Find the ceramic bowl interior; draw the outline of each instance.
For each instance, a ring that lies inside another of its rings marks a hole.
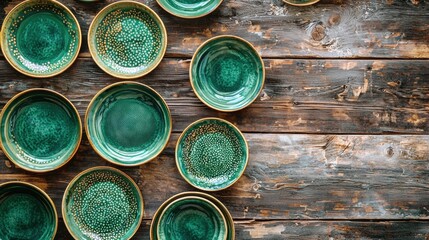
[[[199,47],[193,57],[190,68],[190,78],[193,89],[200,100],[210,107],[222,111],[234,111],[239,110],[251,104],[258,96],[262,89],[265,76],[264,64],[261,58],[251,44],[240,38],[233,36],[219,36],[209,40]]]
[[[160,215],[169,204],[178,199],[184,197],[199,197],[204,198],[216,205],[221,212],[225,218],[227,225],[227,240],[235,240],[235,230],[233,218],[228,210],[219,200],[212,196],[208,194],[200,192],[182,192],[172,197],[167,200],[158,208],[153,217],[150,228],[150,240],[158,240],[157,232]]]
[[[47,77],[56,75],[66,70],[74,61],[77,57],[81,44],[81,33],[78,21],[71,12],[63,5],[57,1],[43,0],[28,0],[18,5],[8,14],[3,23],[1,34],[1,47],[4,55],[10,64],[16,69],[22,73],[34,77]]]
[[[0,120],[1,126],[0,140],[3,151],[10,160],[22,168],[31,171],[41,172],[54,170],[60,167],[70,160],[76,152],[80,144],[82,131],[81,123],[79,115],[73,104],[63,96],[53,91],[45,89],[31,89],[20,93],[10,100],[3,109]]]
[[[314,4],[320,1],[321,0],[282,0],[286,3],[296,6],[306,6]]]
[[[164,148],[168,142],[172,126],[172,122],[168,106],[159,94],[148,86],[134,82],[122,82],[120,83],[111,85],[99,92],[91,102],[88,108],[85,123],[86,130],[88,137],[94,148],[102,157],[111,162],[116,164],[130,166],[142,164],[156,157]]]
[[[28,183],[16,182],[10,182],[0,185],[0,211],[1,215],[0,220],[0,239],[19,239],[23,240],[44,239],[54,239],[57,229],[58,219],[54,204],[47,194],[40,189]]]
[[[227,232],[228,230],[225,218],[217,206],[207,199],[195,196],[186,196],[171,202],[163,211],[160,216],[157,229],[157,235],[158,239],[181,240],[189,240],[187,239],[202,240],[208,239],[217,240],[225,240],[227,237]]]
[[[248,159],[248,147],[247,143],[239,129],[230,123],[224,120],[215,118],[206,118],[193,123],[184,130],[178,141],[176,148],[176,163],[179,171],[186,181],[198,189],[209,191],[214,191],[224,189],[230,186],[238,180],[243,173],[246,167]]]
[[[139,227],[143,216],[143,199],[140,190],[133,180],[122,172],[113,168],[107,167],[96,167],[87,170],[81,173],[72,180],[65,191],[62,204],[63,217],[67,228],[75,239],[130,239],[135,233]]]
[[[116,77],[125,79],[136,78],[145,75],[151,71],[158,65],[165,53],[167,42],[167,33],[162,21],[157,14],[144,4],[132,1],[120,1],[109,5],[100,11],[94,19],[90,27],[88,35],[88,43],[91,55],[99,67],[107,73]]]
[[[157,0],[157,1],[161,7],[171,14],[183,18],[196,18],[204,16],[212,12],[221,4],[223,0],[166,0]]]

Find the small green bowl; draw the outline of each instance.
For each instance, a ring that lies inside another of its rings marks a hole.
[[[70,67],[77,57],[80,49],[82,39],[80,27],[76,18],[70,10],[58,1],[46,0],[28,0],[19,4],[11,10],[4,20],[1,30],[1,47],[3,54],[8,62],[18,71],[29,76],[39,78],[51,77],[60,74]]]
[[[285,3],[296,6],[308,6],[316,3],[320,1],[321,0],[283,0]]]
[[[74,239],[131,239],[133,235],[137,232],[142,220],[144,212],[144,204],[142,195],[136,183],[126,174],[114,168],[108,167],[94,167],[80,173],[70,182],[65,191],[62,202],[62,214],[66,227]]]
[[[158,208],[153,217],[150,228],[150,240],[158,240],[157,232],[158,230],[158,225],[160,218],[161,214],[167,206],[175,200],[183,197],[190,196],[194,196],[204,198],[209,201],[216,205],[221,212],[225,218],[227,225],[227,240],[235,240],[235,231],[234,222],[232,217],[230,213],[223,203],[214,197],[208,194],[200,192],[184,192],[177,194],[167,200]]]
[[[198,48],[193,57],[190,66],[190,81],[193,89],[198,98],[208,106],[216,110],[228,112],[240,110],[246,107],[256,100],[262,90],[265,77],[264,63],[258,53],[250,43],[243,39],[235,36],[224,35],[209,39]]]
[[[166,0],[157,0],[158,3],[164,10],[173,15],[182,18],[189,18],[189,19],[202,17],[209,14],[218,8],[221,4],[223,0]]]
[[[95,17],[90,26],[88,34],[88,44],[91,55],[98,66],[107,73],[115,77],[125,79],[131,79],[140,77],[145,75],[152,71],[161,61],[165,53],[167,44],[167,34],[165,26],[159,16],[147,6],[141,3],[133,1],[120,1],[111,4],[102,9]]]
[[[243,174],[248,162],[248,146],[244,136],[239,129],[229,122],[218,118],[204,118],[193,123],[186,128],[178,139],[175,154],[177,167],[180,173],[185,180],[196,188],[207,191],[215,191],[224,189],[235,183]]]
[[[202,240],[208,239],[215,240],[226,240],[228,235],[228,226],[226,220],[221,211],[215,204],[208,200],[208,199],[196,196],[185,196],[175,200],[168,204],[160,215],[157,228],[157,238],[160,240],[189,240],[187,239]]]
[[[74,155],[77,151],[80,144],[82,133],[81,121],[78,112],[71,102],[64,96],[54,91],[46,89],[35,88],[24,91],[14,96],[4,107],[0,115],[0,127],[1,131],[0,136],[1,147],[6,156],[14,163],[23,169],[34,172],[45,172],[54,170],[66,164]]]
[[[46,239],[54,239],[57,231],[58,222],[58,218],[54,203],[48,195],[41,189],[31,184],[17,181],[13,181],[0,184],[0,211],[1,215],[0,220],[0,239],[18,239],[23,240]]]
[[[110,85],[103,89],[93,98],[88,107],[85,118],[85,127],[88,138],[95,151],[103,158],[112,163],[123,166],[136,166],[147,162],[153,159],[160,154],[167,144],[172,130],[172,123],[170,111],[166,103],[160,95],[154,90],[148,86],[135,82],[121,82]]]

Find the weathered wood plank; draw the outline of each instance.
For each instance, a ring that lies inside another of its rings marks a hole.
[[[334,133],[358,134],[365,133],[377,134],[384,133],[429,134],[429,60],[309,60],[299,59],[289,60],[269,59],[265,61],[267,77],[265,87],[260,97],[249,108],[233,113],[222,113],[210,109],[198,100],[192,90],[188,77],[189,60],[173,59],[164,59],[158,68],[153,73],[137,80],[149,85],[159,91],[166,100],[172,111],[174,132],[179,132],[192,122],[202,117],[213,116],[224,118],[235,123],[245,132]],[[3,60],[0,60],[0,108],[17,93],[28,88],[43,87],[54,89],[64,94],[71,99],[83,116],[89,102],[96,93],[106,85],[119,81],[101,71],[91,59],[79,59],[69,70],[57,77],[46,79],[33,79],[18,73]]]
[[[243,37],[252,42],[263,56],[279,58],[288,57],[363,58],[429,58],[429,13],[426,1],[397,0],[385,1],[359,0],[323,0],[316,5],[308,7],[295,7],[286,5],[280,0],[242,0],[226,1],[212,14],[196,21],[180,19],[170,15],[161,9],[154,0],[137,0],[150,6],[160,15],[167,27],[169,38],[167,56],[191,56],[197,47],[204,41],[213,36],[224,34],[231,34]],[[86,40],[87,30],[95,14],[103,7],[113,1],[109,0],[98,3],[83,3],[73,0],[60,0],[73,10],[81,24],[85,41],[83,41],[82,56],[89,56]],[[0,5],[3,10],[0,14],[1,21],[7,12],[21,0],[3,0]]]
[[[250,146],[250,159],[247,169],[238,182],[228,189],[212,194],[226,204],[235,219],[252,219],[263,220],[336,219],[340,220],[355,219],[422,219],[429,220],[429,136],[352,135],[311,135],[289,134],[245,134]],[[176,168],[174,157],[174,149],[178,134],[173,134],[167,148],[158,158],[143,166],[132,168],[120,168],[129,174],[136,181],[145,197],[145,219],[150,219],[161,203],[173,195],[184,191],[195,190],[182,179]],[[106,161],[101,160],[93,151],[85,138],[75,158],[64,167],[52,173],[42,174],[28,173],[15,167],[8,161],[0,161],[0,182],[19,180],[31,182],[46,190],[60,209],[62,196],[68,182],[78,173],[92,166],[108,165]],[[0,153],[0,159],[5,159],[4,155]]]

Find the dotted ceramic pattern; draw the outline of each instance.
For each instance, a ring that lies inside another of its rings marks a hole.
[[[127,2],[125,1],[112,4],[103,9],[96,17],[91,25],[88,38],[91,53],[95,61],[103,70],[112,75],[121,78],[134,78],[145,75],[158,65],[165,52],[167,35],[165,28],[160,18],[151,10],[145,5],[134,2]]]
[[[127,239],[131,238],[139,227],[143,214],[143,200],[140,192],[138,188],[132,180],[121,172],[112,168],[104,167],[98,167],[88,170],[84,173],[76,177],[70,184],[65,193],[63,201],[63,214],[68,229],[76,239]]]
[[[59,74],[67,69],[74,61],[78,55],[81,43],[81,36],[80,27],[78,21],[66,7],[56,1],[40,0],[28,0],[18,5],[9,13],[4,22],[2,28],[2,41],[1,39],[2,50],[7,59],[13,67],[24,74],[34,77],[49,77]],[[33,16],[44,14],[43,16],[35,17]],[[20,32],[20,27],[26,28]],[[62,28],[66,29],[64,33]],[[43,36],[40,36],[42,32]]]
[[[223,189],[233,184],[242,174],[247,164],[248,154],[247,144],[242,134],[231,124],[223,120],[217,119],[204,119],[192,124],[184,131],[177,144],[176,151],[176,162],[182,175],[191,185],[204,190],[213,191]]]

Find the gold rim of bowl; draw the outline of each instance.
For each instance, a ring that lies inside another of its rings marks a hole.
[[[132,178],[127,174],[118,169],[112,167],[106,166],[96,166],[98,167],[93,167],[88,169],[81,172],[72,179],[65,190],[62,200],[61,209],[64,222],[65,225],[68,231],[72,236],[74,239],[79,240],[79,239],[70,228],[66,216],[66,210],[65,202],[66,198],[69,193],[70,189],[79,178],[85,174],[96,170],[107,170],[112,171],[118,173],[128,179],[136,189],[138,194],[141,201],[140,205],[141,209],[139,218],[138,223],[134,231],[127,240],[131,239],[133,237],[140,227],[143,218],[144,212],[144,200],[141,192],[138,186]]]
[[[178,14],[175,13],[167,9],[160,1],[161,0],[156,0],[159,6],[164,10],[170,14],[176,17],[182,18],[185,19],[194,19],[203,17],[208,15],[215,11],[218,7],[222,4],[223,0],[220,0],[220,1],[213,9],[208,12],[201,15],[195,16],[186,16]]]
[[[300,3],[291,3],[291,2],[287,0],[283,0],[283,2],[284,2],[291,5],[296,6],[307,6],[312,5],[320,1],[321,0],[317,0],[313,2],[298,4]]]
[[[52,199],[51,199],[47,193],[37,186],[30,183],[25,182],[21,181],[10,181],[0,184],[0,188],[7,185],[14,184],[21,184],[32,188],[39,192],[47,199],[54,211],[55,219],[55,229],[53,233],[53,238],[52,236],[51,240],[55,239],[58,227],[58,215],[55,204]]]
[[[88,106],[85,113],[84,122],[84,126],[86,135],[91,146],[97,154],[105,160],[111,163],[119,166],[130,167],[137,166],[148,163],[154,159],[159,156],[166,147],[170,139],[172,131],[172,121],[171,112],[169,107],[164,98],[155,90],[148,85],[133,81],[122,81],[120,82],[114,83],[105,87],[98,91],[98,93],[93,97]],[[169,124],[170,131],[169,131],[166,143],[163,146],[153,157],[141,163],[129,164],[124,164],[113,161],[102,154],[95,146],[92,140],[88,130],[88,114],[98,96],[107,90],[111,88],[115,87],[119,85],[126,85],[129,84],[133,84],[142,86],[147,88],[154,92],[163,102],[167,108],[168,112]]]
[[[211,202],[209,199],[202,197],[198,196],[194,196],[188,195],[189,196],[185,196],[175,199],[168,203],[167,207],[166,205],[165,207],[160,214],[158,223],[157,224],[157,238],[160,239],[159,231],[160,227],[161,219],[164,215],[167,209],[173,205],[173,204],[183,200],[190,199],[195,199],[203,201],[207,203],[212,207],[220,214],[222,218],[222,222],[224,223],[225,229],[225,234],[223,238],[223,240],[227,240],[228,232],[228,225],[225,217],[222,211],[217,207],[215,203]]]
[[[251,105],[258,97],[261,93],[264,87],[265,83],[265,79],[266,75],[265,70],[265,65],[263,60],[261,56],[253,45],[248,41],[243,38],[233,35],[218,35],[220,36],[213,37],[207,40],[199,46],[195,52],[194,53],[190,64],[189,71],[189,76],[192,89],[195,94],[199,99],[202,102],[208,107],[218,111],[225,112],[232,112],[241,110]],[[235,109],[228,110],[222,109],[212,106],[203,99],[196,90],[194,84],[193,85],[192,68],[195,60],[198,53],[205,45],[214,40],[221,38],[225,38],[225,37],[237,39],[245,43],[251,47],[258,57],[262,65],[262,82],[260,90],[258,92],[257,97],[256,97],[251,101],[247,104],[239,108]]]
[[[126,0],[120,0],[122,1],[115,2],[108,5],[98,12],[92,21],[89,27],[87,40],[90,53],[93,60],[98,66],[101,69],[106,73],[114,77],[121,79],[134,79],[145,76],[151,72],[159,65],[163,58],[166,52],[167,46],[167,37],[168,39],[166,28],[162,20],[157,13],[148,6],[142,3],[134,1]],[[96,20],[109,8],[116,5],[125,4],[125,3],[134,4],[138,5],[145,9],[153,15],[160,24],[162,33],[164,36],[163,47],[162,52],[151,67],[147,69],[141,73],[130,76],[115,73],[111,71],[107,68],[96,58],[97,52],[94,45],[91,40],[91,35],[93,35]]]
[[[0,114],[0,123],[3,119],[5,111],[16,99],[25,94],[30,92],[37,91],[45,91],[56,95],[66,101],[72,108],[77,116],[78,120],[79,130],[78,142],[75,147],[70,157],[57,167],[51,169],[41,170],[36,170],[25,166],[15,161],[12,157],[4,148],[4,142],[0,136],[0,147],[9,160],[21,168],[28,171],[33,172],[39,173],[48,172],[56,170],[60,168],[69,162],[74,156],[77,152],[81,142],[82,136],[82,126],[81,119],[79,113],[76,108],[70,100],[60,93],[50,89],[42,88],[32,88],[23,91],[17,94],[9,100],[3,108]]]
[[[180,135],[177,141],[175,149],[175,158],[176,166],[180,174],[184,180],[197,189],[209,192],[214,192],[222,190],[228,188],[234,184],[241,178],[245,171],[247,167],[249,159],[249,148],[248,143],[243,133],[235,125],[228,121],[220,118],[214,117],[206,117],[208,118],[203,118],[196,121],[195,121],[186,127]],[[184,174],[181,170],[179,166],[178,149],[178,147],[182,139],[187,131],[192,127],[197,124],[207,120],[217,120],[223,122],[232,127],[240,134],[244,141],[246,146],[246,159],[244,168],[241,171],[238,177],[232,182],[228,185],[222,188],[216,189],[207,189],[196,185],[189,180]]]
[[[16,5],[14,8],[12,8],[6,16],[3,22],[0,33],[0,45],[3,55],[7,61],[14,69],[23,74],[31,77],[38,78],[47,78],[59,75],[71,67],[78,57],[80,50],[82,42],[82,35],[80,25],[77,19],[74,14],[70,10],[70,9],[60,2],[55,0],[48,0],[49,3],[55,4],[70,14],[76,23],[78,31],[78,39],[79,37],[77,51],[75,55],[71,61],[60,71],[55,73],[43,75],[36,75],[29,72],[23,70],[15,64],[13,60],[9,58],[8,54],[5,53],[5,49],[3,35],[5,31],[6,27],[6,23],[10,18],[12,13],[18,8],[22,5],[24,5],[30,2],[38,2],[38,0],[26,0]]]
[[[179,193],[169,198],[161,204],[153,215],[150,227],[150,240],[154,240],[152,236],[154,235],[154,227],[155,225],[153,221],[157,216],[161,214],[161,212],[165,209],[167,205],[171,203],[173,200],[181,198],[183,196],[197,196],[205,198],[213,202],[217,205],[222,206],[218,208],[221,208],[225,210],[225,212],[222,212],[226,220],[230,222],[232,226],[232,229],[228,229],[228,232],[231,232],[232,240],[235,240],[235,231],[234,222],[231,214],[224,204],[221,201],[214,197],[208,194],[203,192],[188,191],[186,192]],[[159,220],[158,218],[157,229],[158,227]]]

